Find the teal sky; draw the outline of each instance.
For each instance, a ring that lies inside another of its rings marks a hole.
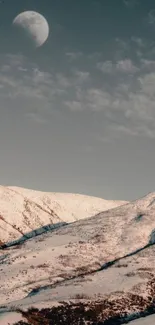
[[[5,0],[0,3],[0,139],[0,184],[26,187],[46,191],[73,192],[97,196],[109,199],[121,199],[132,200],[155,190],[154,164],[155,160],[155,2],[150,0],[28,0]],[[33,10],[39,12],[47,19],[50,30],[49,38],[41,48],[35,48],[28,43],[24,34],[17,34],[17,30],[12,24],[13,19],[20,13],[27,10]]]

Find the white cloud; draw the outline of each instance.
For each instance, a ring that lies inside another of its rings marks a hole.
[[[77,60],[79,58],[83,55],[82,52],[66,52],[66,55],[69,59],[73,61],[73,60]]]
[[[47,102],[53,98],[51,97],[57,96],[61,96],[71,85],[69,78],[61,74],[53,74],[50,72],[45,71],[41,71],[35,64],[30,64],[25,60],[21,57],[9,56],[7,63],[2,65],[0,69],[0,83],[3,88],[3,91],[0,96],[7,97],[9,93],[9,97],[15,98],[20,97],[29,99],[33,98],[34,99],[39,99]]]
[[[64,89],[66,89],[70,87],[71,85],[69,78],[68,78],[62,74],[58,73],[56,75],[56,81],[58,85]]]
[[[90,73],[85,71],[79,71],[81,70],[77,71],[79,70],[75,71],[75,82],[76,84],[79,83],[77,84],[82,83],[88,81],[90,77]]]
[[[134,71],[138,71],[138,75],[133,75],[131,79],[125,78],[123,82],[118,79],[118,82],[110,88],[103,84],[101,87],[88,87],[85,89],[79,87],[74,99],[67,102],[67,107],[72,111],[79,111],[84,110],[102,113],[105,124],[104,128],[107,129],[107,135],[109,131],[111,135],[122,134],[122,133],[135,136],[142,136],[142,135],[153,138],[155,137],[155,112],[154,105],[155,99],[155,67],[154,62],[150,62],[143,59],[140,64],[142,65],[139,69],[134,66]],[[133,66],[123,61],[123,66],[119,64],[119,68],[127,73],[133,70]],[[146,68],[150,63],[154,69],[148,72]],[[111,75],[109,80],[113,80],[113,75]]]
[[[104,73],[112,73],[114,70],[114,66],[112,62],[113,61],[106,61],[104,62],[98,62],[97,64],[97,68],[103,72]]]
[[[91,88],[90,90],[89,88],[86,94],[86,105],[85,103],[86,108],[87,108],[93,111],[102,111],[106,112],[106,108],[107,110],[111,104],[111,100],[112,98],[110,94],[103,89],[101,89]]]
[[[138,71],[138,69],[129,58],[128,59],[120,60],[116,62],[108,61],[102,62],[98,62],[97,64],[97,68],[103,72],[108,74],[120,72],[121,73],[134,73]]]
[[[145,95],[150,97],[148,98],[155,99],[155,72],[150,72],[152,73],[149,73],[139,78],[139,79],[141,86],[141,92]]]
[[[155,22],[155,9],[152,9],[148,14],[148,20],[149,24],[153,24],[154,26]]]
[[[11,55],[6,58],[6,63],[3,59],[3,64],[0,69],[0,94],[1,98],[10,98],[15,101],[19,99],[23,106],[31,107],[31,111],[26,112],[27,116],[32,119],[36,121],[40,121],[40,119],[44,117],[39,113],[41,106],[43,111],[52,110],[58,107],[61,111],[62,107],[71,111],[78,111],[82,110],[81,102],[77,99],[75,97],[71,106],[70,103],[70,96],[74,96],[75,90],[80,97],[80,92],[84,85],[88,83],[90,76],[89,72],[76,69],[77,70],[71,70],[68,75],[60,73],[53,73],[49,71],[44,71],[39,68],[36,64],[30,63],[24,58],[20,56],[11,56]],[[33,112],[37,105],[38,111]],[[36,117],[38,113],[41,117]]]
[[[144,58],[140,59],[138,66],[129,58],[115,61],[107,61],[98,63],[97,68],[104,72],[101,76],[100,83],[96,82],[97,74],[92,76],[89,71],[82,71],[82,69],[70,70],[67,74],[53,73],[49,71],[42,71],[35,65],[30,64],[23,59],[13,57],[13,64],[10,58],[6,61],[0,69],[0,98],[9,97],[13,100],[19,99],[23,103],[30,108],[24,113],[27,117],[38,123],[46,120],[46,116],[43,112],[47,113],[47,120],[51,110],[58,110],[62,112],[68,111],[75,114],[81,114],[85,109],[88,113],[95,112],[102,115],[105,130],[112,135],[126,134],[135,136],[142,135],[149,137],[155,137],[155,112],[154,108],[155,96],[155,62]],[[105,71],[108,75],[108,78],[104,78]],[[116,82],[114,84],[114,73]],[[131,74],[131,78],[127,77]]]
[[[133,73],[137,72],[138,69],[133,63],[130,59],[124,59],[126,60],[121,60],[116,63],[116,70],[121,71],[119,72],[129,73]]]

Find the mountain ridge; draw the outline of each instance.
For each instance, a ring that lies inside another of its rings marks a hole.
[[[21,315],[25,315],[28,320],[38,317],[42,320],[42,324],[48,324],[48,318],[49,312],[52,318],[59,314],[57,324],[71,324],[73,319],[78,321],[78,316],[83,324],[94,324],[88,321],[88,315],[85,311],[87,310],[94,315],[95,319],[106,324],[122,324],[129,320],[141,317],[150,313],[155,313],[155,308],[153,301],[155,301],[155,199],[155,193],[153,192],[141,198],[136,200],[98,213],[94,215],[67,223],[62,227],[51,229],[45,228],[45,232],[36,237],[32,237],[23,243],[19,241],[14,247],[7,247],[0,251],[0,289],[1,305],[0,312],[17,312],[20,308]],[[84,311],[79,316],[74,312],[75,308]],[[62,322],[64,315],[68,318]],[[44,323],[44,316],[48,316]],[[109,323],[112,318],[114,323]]]
[[[104,211],[122,204],[126,204],[126,201],[112,201],[84,195],[69,193],[53,193],[43,192],[10,186],[0,186],[0,242],[5,243],[9,241],[19,239],[20,236],[25,234],[38,228],[50,224],[54,224],[60,222],[71,222],[94,215],[99,212]]]

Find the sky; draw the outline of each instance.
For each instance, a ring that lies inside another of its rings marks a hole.
[[[43,191],[58,192],[70,192],[96,196],[109,199],[133,200],[155,190],[155,57],[155,4],[154,0],[19,0],[1,0],[0,5],[0,38],[1,42],[0,51],[0,185],[19,186]],[[45,17],[49,25],[49,36],[46,42],[40,47],[36,47],[27,42],[26,35],[18,32],[12,23],[15,17],[20,13],[28,10],[36,11]]]

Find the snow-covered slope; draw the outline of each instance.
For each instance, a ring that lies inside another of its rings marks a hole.
[[[47,193],[36,191],[15,187],[0,186],[0,242],[3,243],[19,238],[25,234],[43,226],[50,224],[58,224],[64,222],[72,222],[76,220],[85,218],[96,214],[97,213],[127,203],[123,201],[110,201],[94,197],[75,194],[63,193]]]
[[[17,322],[23,321],[27,320],[23,318],[20,314],[21,313],[14,312],[10,312],[8,313],[4,313],[0,314],[0,324],[5,325],[12,325],[16,323]]]
[[[145,197],[135,201],[98,214],[94,216],[76,221],[72,223],[30,239],[21,244],[19,239],[19,245],[0,250],[0,300],[5,312],[11,308],[25,310],[33,306],[40,309],[49,307],[63,305],[59,311],[49,309],[54,320],[54,313],[59,314],[56,324],[79,324],[72,321],[73,317],[83,317],[84,321],[88,316],[84,310],[93,310],[98,320],[103,320],[115,316],[131,318],[138,317],[143,313],[150,313],[152,307],[151,304],[155,298],[155,193],[151,193]],[[75,313],[75,303],[78,307],[79,302],[83,304],[82,314]],[[66,322],[61,320],[67,311]],[[36,309],[31,314],[36,316]]]

